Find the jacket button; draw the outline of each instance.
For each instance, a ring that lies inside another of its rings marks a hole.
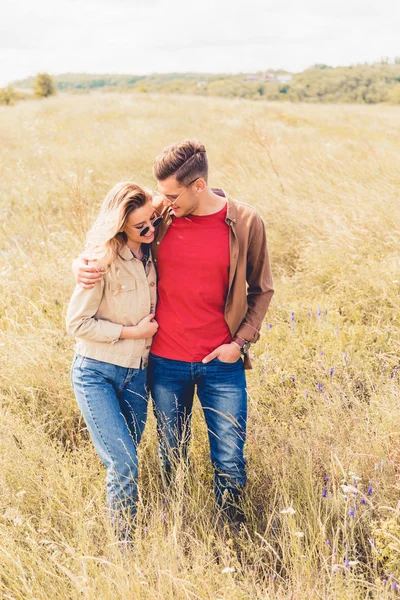
[[[157,241],[157,245],[161,244],[160,243],[160,241]]]
[[[152,287],[154,287],[155,283],[156,282],[151,282],[150,285]]]
[[[151,346],[149,345],[145,347],[147,348],[145,349],[150,349]]]

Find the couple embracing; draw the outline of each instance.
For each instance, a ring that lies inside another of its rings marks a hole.
[[[136,511],[138,468],[137,451],[145,425],[150,391],[156,418],[163,481],[166,487],[173,481],[174,469],[180,457],[185,459],[190,438],[190,424],[195,389],[201,404],[208,431],[216,500],[224,516],[235,525],[244,521],[241,498],[246,481],[245,446],[247,414],[247,395],[244,368],[250,368],[249,346],[258,340],[260,327],[273,294],[272,282],[264,224],[255,209],[232,199],[221,190],[208,187],[208,163],[205,147],[195,139],[169,145],[156,159],[153,170],[161,197],[155,199],[143,188],[133,182],[117,183],[107,195],[95,223],[88,235],[85,258],[76,259],[74,269],[78,283],[68,306],[67,329],[77,340],[72,372],[74,392],[96,450],[107,470],[107,509],[121,539],[130,539]]]

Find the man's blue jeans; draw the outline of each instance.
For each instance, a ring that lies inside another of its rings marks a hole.
[[[149,362],[149,384],[153,400],[157,423],[160,456],[167,481],[171,478],[171,469],[178,461],[180,457],[186,458],[190,435],[190,428],[195,385],[204,414],[208,430],[211,459],[214,469],[214,489],[218,504],[223,507],[231,518],[240,519],[242,514],[237,505],[246,482],[246,465],[244,455],[247,415],[247,402],[246,381],[242,359],[234,363],[225,363],[216,358],[206,365],[200,362],[190,363],[162,358],[151,354]]]
[[[99,456],[107,470],[106,480],[108,513],[121,538],[129,537],[129,523],[136,513],[138,466],[137,450],[146,423],[148,402],[147,369],[132,369],[122,367],[77,355],[74,359],[72,370],[72,381],[75,395],[95,447]]]

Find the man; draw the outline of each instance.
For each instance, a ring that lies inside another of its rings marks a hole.
[[[232,521],[244,521],[240,500],[246,481],[244,450],[247,416],[247,398],[244,368],[250,368],[249,344],[258,341],[260,327],[273,294],[272,282],[264,224],[254,208],[233,200],[220,189],[211,189],[208,185],[208,162],[204,146],[194,139],[169,145],[157,158],[153,169],[161,196],[156,208],[163,208],[163,220],[152,249],[158,272],[158,301],[156,315],[159,328],[152,344],[149,362],[149,381],[157,421],[164,482],[169,482],[173,468],[180,456],[186,457],[190,434],[190,425],[195,388],[202,406],[208,429],[211,458],[214,469],[214,486],[217,502]],[[98,275],[81,261],[77,280],[84,285],[88,284]]]

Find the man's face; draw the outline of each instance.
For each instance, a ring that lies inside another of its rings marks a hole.
[[[200,178],[197,178],[186,186],[177,182],[175,177],[172,176],[162,181],[158,181],[158,188],[160,193],[163,197],[164,206],[170,206],[175,216],[180,217],[186,216],[191,214],[195,214],[199,204],[200,197],[200,193],[202,189],[202,185],[196,185],[196,183],[200,183]]]

